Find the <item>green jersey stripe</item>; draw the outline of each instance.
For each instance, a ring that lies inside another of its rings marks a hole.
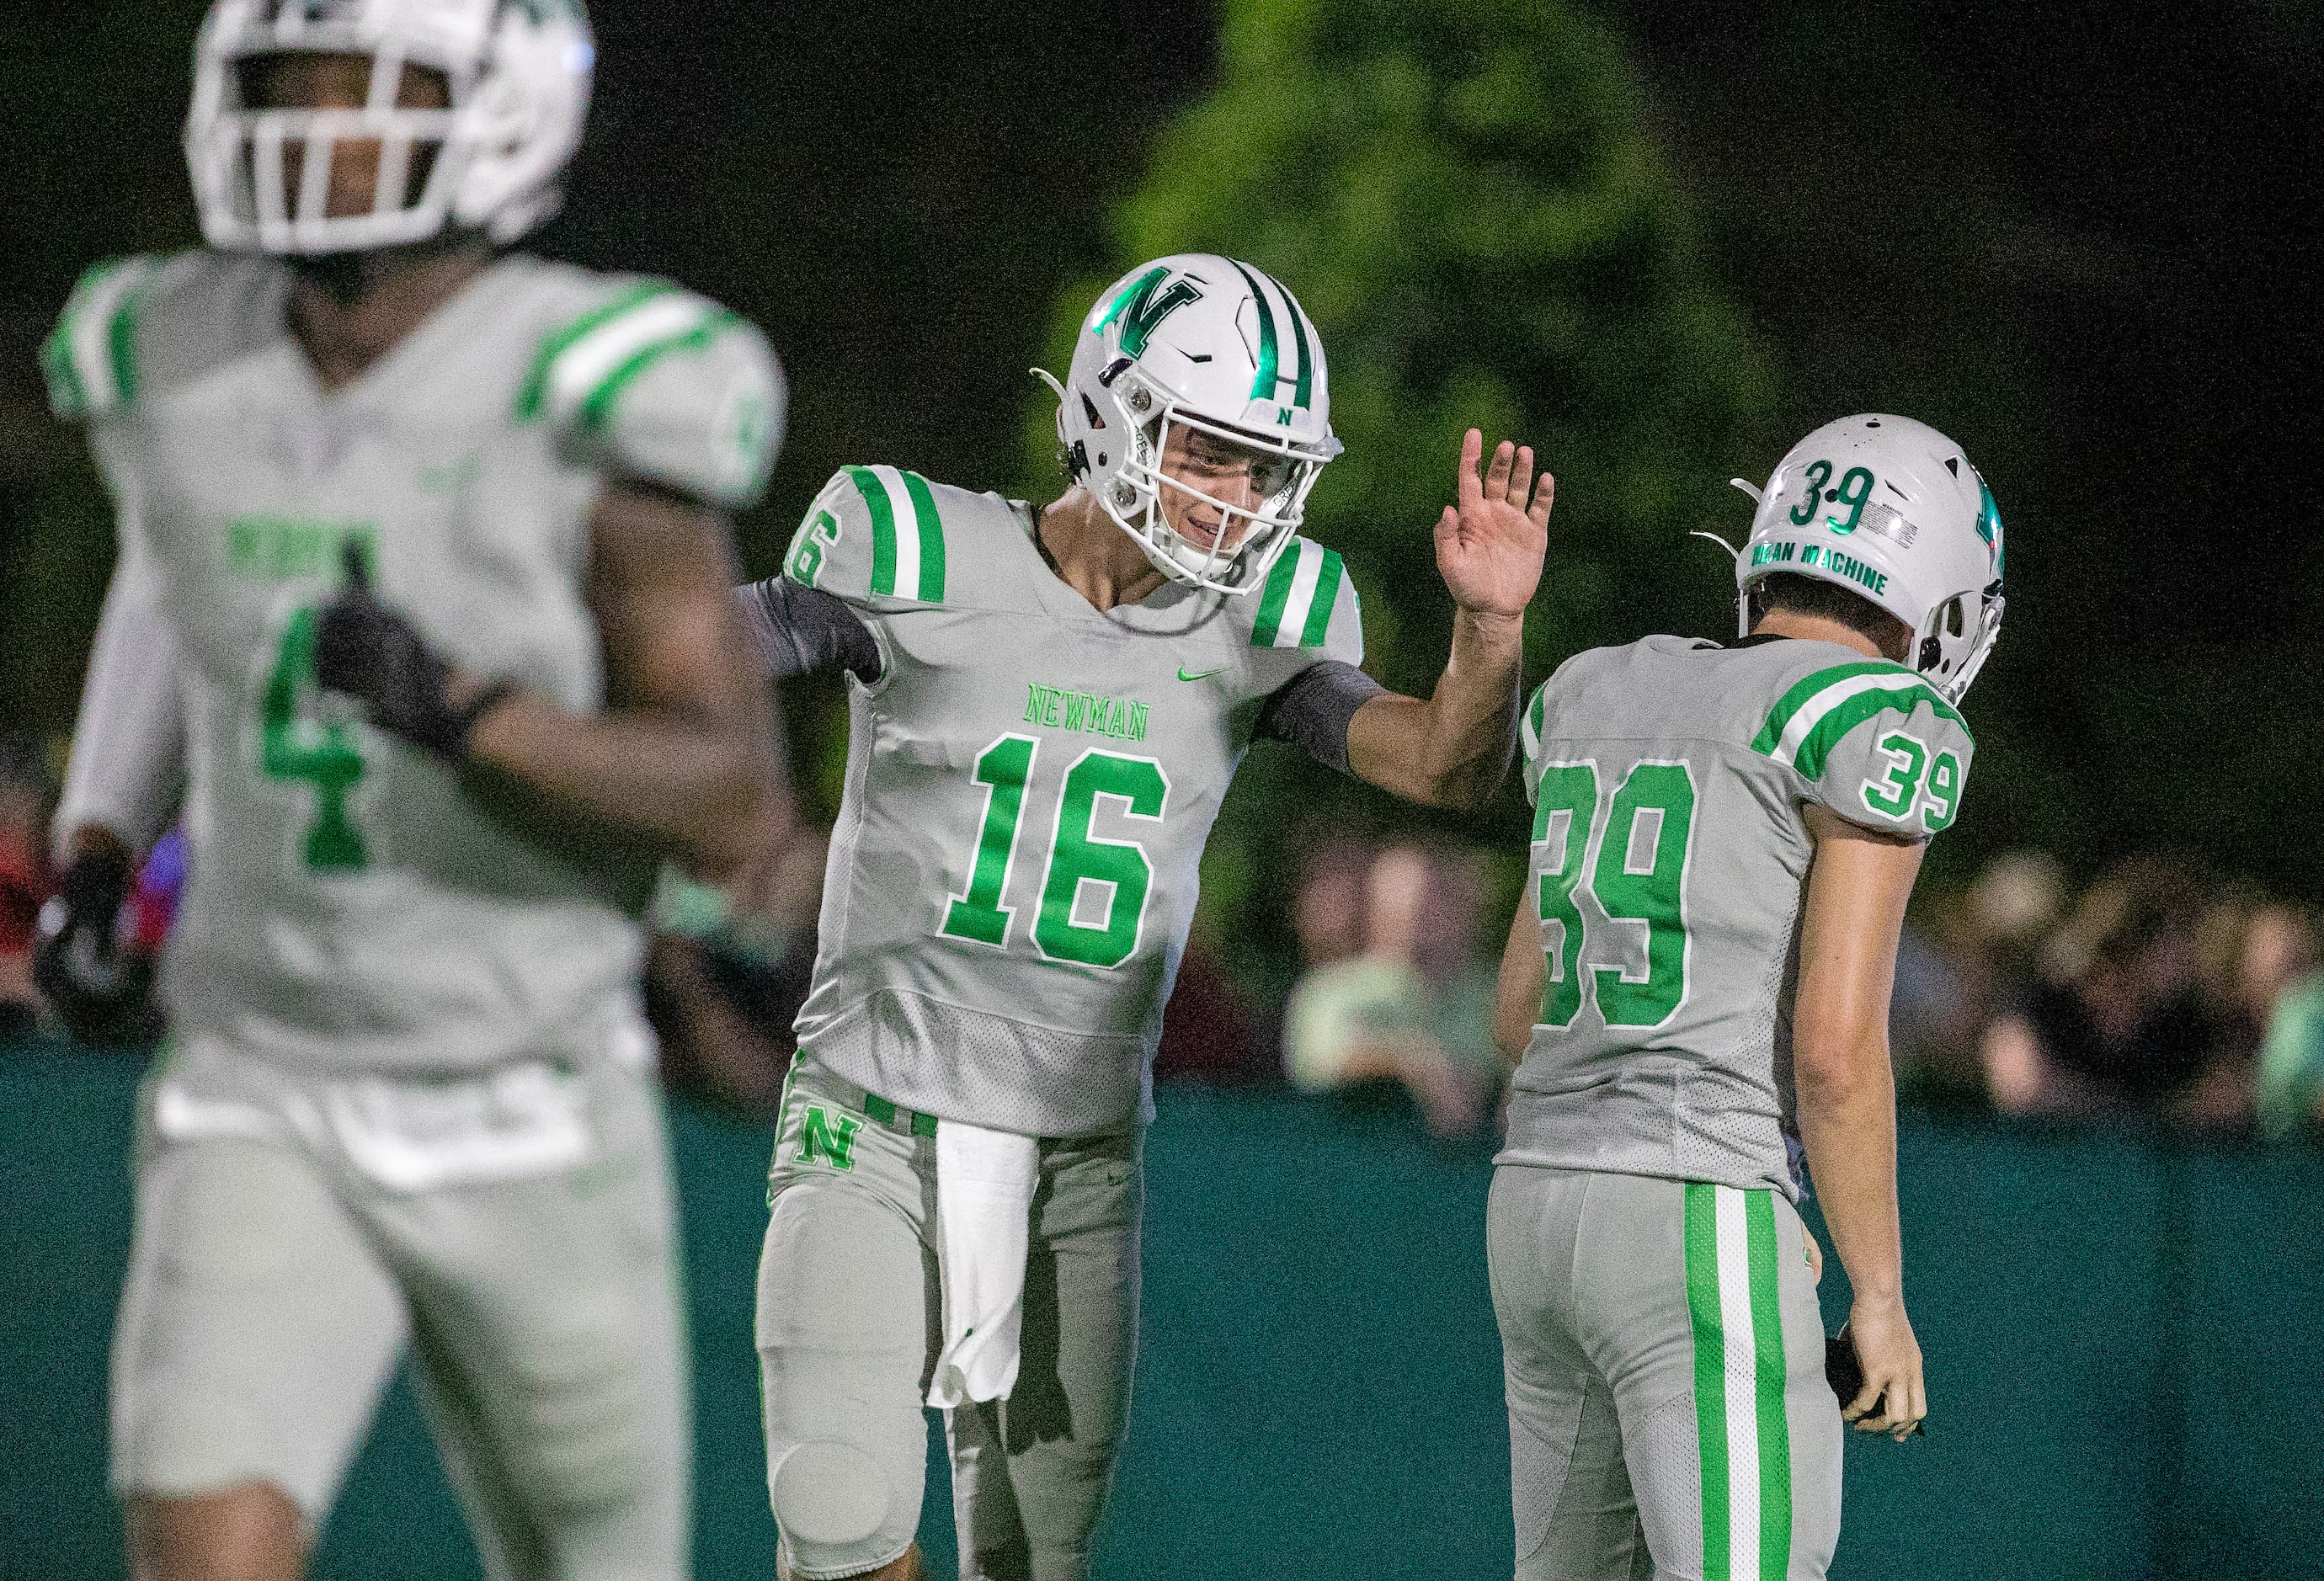
[[[896,591],[898,550],[896,524],[886,486],[871,467],[849,466],[844,469],[863,499],[872,524],[873,555],[869,592],[876,596],[893,596]]]
[[[88,395],[73,363],[69,333],[71,320],[69,313],[43,341],[39,355],[49,392],[51,412],[59,418],[74,418],[88,411]]]
[[[1793,719],[1812,696],[1831,685],[1865,676],[1904,676],[1911,673],[1886,661],[1866,661],[1839,665],[1810,674],[1791,686],[1778,701],[1752,743],[1752,750],[1770,756]]]
[[[1330,607],[1324,604],[1322,628],[1314,625],[1318,589],[1323,579],[1327,561],[1337,562],[1337,556],[1307,540],[1296,538],[1290,548],[1280,556],[1270,575],[1252,639],[1255,647],[1295,648],[1320,643],[1329,621]],[[1340,573],[1333,572],[1334,595]]]
[[[106,262],[88,270],[76,287],[60,321],[42,346],[41,360],[49,383],[51,407],[59,417],[71,418],[119,409],[134,400],[137,382],[134,351],[138,296],[155,271],[151,260],[139,257]]]
[[[649,340],[613,369],[579,402],[576,414],[583,427],[601,429],[622,391],[650,367],[672,352],[701,349],[720,333],[739,321],[732,313],[714,309],[692,328],[659,339]]]
[[[927,481],[918,473],[907,471],[900,474],[917,519],[919,558],[918,597],[924,602],[942,602],[945,591],[945,547],[942,523]]]
[[[1883,712],[1894,711],[1909,716],[1923,704],[1968,731],[1958,712],[1925,683],[1916,679],[1876,678],[1868,676],[1828,689],[1794,716],[1770,756],[1779,762],[1788,761],[1808,780],[1821,779],[1829,753],[1856,727]]]
[[[676,288],[665,281],[650,280],[638,283],[586,312],[544,338],[518,394],[514,413],[518,420],[530,420],[541,415],[549,394],[552,369],[567,351],[601,327],[649,301],[673,292]]]
[[[1783,762],[1794,761],[1799,742],[1805,738],[1826,712],[1870,685],[1917,690],[1915,702],[1902,704],[1908,714],[1923,694],[1941,718],[1950,719],[1968,730],[1963,717],[1915,672],[1881,660],[1840,664],[1812,674],[1794,685],[1776,703],[1752,743],[1752,749]]]
[[[1759,1576],[1779,1581],[1787,1576],[1791,1546],[1791,1476],[1785,1402],[1787,1374],[1780,1312],[1777,1240],[1771,1190],[1759,1189],[1745,1192],[1750,1302],[1755,1362],[1755,1392],[1759,1481]]]
[[[1250,392],[1250,399],[1274,400],[1277,381],[1278,347],[1274,312],[1262,288],[1249,270],[1237,262],[1236,267],[1248,284],[1257,303],[1260,335],[1255,375]]]
[[[1343,571],[1342,558],[1335,552],[1327,548],[1323,551],[1322,566],[1310,599],[1309,611],[1300,637],[1300,647],[1319,647],[1324,644],[1330,622],[1334,611]]]
[[[1724,1366],[1725,1354],[1719,1282],[1716,1185],[1688,1181],[1684,1186],[1684,1241],[1688,1305],[1692,1336],[1704,1552],[1702,1572],[1705,1581],[1730,1581],[1728,1443]]]
[[[1287,550],[1277,556],[1264,587],[1251,639],[1253,647],[1275,647],[1296,574],[1303,543],[1296,538]]]

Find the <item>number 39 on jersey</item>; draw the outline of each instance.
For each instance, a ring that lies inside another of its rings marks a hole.
[[[1533,881],[1547,964],[1538,1023],[1559,1029],[1572,1025],[1590,993],[1608,1025],[1651,1027],[1668,1020],[1685,1000],[1688,951],[1685,886],[1697,801],[1692,769],[1683,761],[1641,761],[1613,784],[1603,783],[1595,759],[1545,763],[1541,769],[1535,811]],[[1585,905],[1597,922],[1585,922]]]

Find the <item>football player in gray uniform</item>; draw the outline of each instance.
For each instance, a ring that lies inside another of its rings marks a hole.
[[[1492,1291],[1504,1343],[1519,1581],[1684,1577],[1712,1581],[1794,1581],[1824,1576],[1839,1533],[1842,1422],[1902,1438],[1927,1411],[1920,1354],[1904,1304],[1887,1011],[1903,916],[1926,841],[1957,817],[1973,748],[1958,704],[1993,643],[2002,616],[2002,529],[1991,495],[1956,444],[1910,418],[1859,415],[1820,427],[1785,457],[1765,489],[1737,574],[1743,639],[1732,647],[1660,635],[1572,657],[1530,701],[1522,732],[1533,820],[1530,877],[1504,956],[1496,1031],[1519,1069],[1487,1216]],[[1798,1218],[1805,1160],[1849,1281],[1861,1390],[1836,1401],[1813,1289],[1821,1257]]]
[[[771,717],[734,608],[726,512],[756,497],[773,452],[783,400],[777,365],[754,329],[665,282],[607,277],[500,250],[548,213],[582,124],[592,62],[590,31],[569,0],[217,0],[201,31],[186,144],[209,250],[100,266],[78,288],[43,356],[58,412],[86,425],[118,508],[120,540],[59,827],[73,868],[43,942],[48,975],[97,1005],[118,985],[111,921],[133,852],[158,832],[181,762],[192,874],[161,975],[173,1032],[143,1104],[134,1249],[113,1351],[112,1460],[139,1577],[292,1577],[399,1355],[406,1348],[490,1576],[632,1580],[687,1576],[689,1415],[665,1144],[636,988],[646,888],[664,856],[715,876],[774,792]]]
[[[1253,740],[1274,737],[1419,803],[1473,806],[1501,780],[1514,737],[1522,618],[1542,568],[1553,487],[1528,451],[1465,437],[1457,499],[1434,527],[1438,564],[1457,606],[1450,664],[1428,701],[1390,695],[1363,675],[1357,593],[1337,554],[1297,534],[1314,476],[1335,453],[1318,331],[1280,282],[1219,255],[1174,255],[1138,269],[1109,289],[1083,325],[1057,414],[1072,487],[1047,507],[946,486],[887,465],[844,468],[807,510],[781,577],[741,591],[771,669],[844,666],[853,712],[846,787],[828,865],[816,967],[778,1135],[758,1307],[770,1482],[785,1576],[918,1576],[926,1403],[947,1409],[963,1576],[1063,1581],[1088,1575],[1090,1541],[1125,1421],[1136,1322],[1140,1126],[1151,1113],[1149,1063],[1194,907],[1201,850],[1234,771]]]

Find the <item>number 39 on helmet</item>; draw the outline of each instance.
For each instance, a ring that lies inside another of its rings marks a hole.
[[[1964,695],[1997,638],[2003,612],[2004,529],[1991,493],[1956,443],[1924,424],[1892,414],[1863,414],[1839,419],[1815,430],[1787,453],[1763,490],[1734,480],[1758,501],[1748,543],[1736,560],[1739,624],[1748,635],[1751,588],[1767,576],[1786,572],[1838,584],[1899,619],[1914,634],[1908,661],[1953,703]]]
[[[497,243],[512,242],[555,212],[561,171],[579,145],[595,62],[593,39],[580,0],[214,0],[197,39],[194,88],[183,140],[205,238],[215,248],[299,255],[354,252],[428,240],[450,226],[481,232]],[[371,61],[368,95],[361,107],[294,109],[254,106],[244,98],[245,71],[254,61],[300,52],[354,55]],[[339,141],[377,140],[380,155],[369,213],[327,214],[332,147]],[[417,107],[398,103],[404,65],[440,72],[448,90],[448,107]],[[298,192],[286,191],[285,170],[296,173]]]
[[[1180,582],[1232,594],[1259,586],[1303,519],[1305,501],[1321,467],[1342,448],[1330,429],[1325,363],[1318,329],[1285,287],[1254,266],[1213,254],[1175,254],[1143,264],[1108,287],[1082,323],[1065,382],[1034,369],[1058,394],[1056,429],[1070,473],[1165,574]],[[1219,509],[1228,527],[1213,545],[1197,544],[1171,529],[1161,505],[1162,459],[1178,428],[1207,434],[1270,460],[1259,499],[1246,505],[1220,501],[1174,477],[1168,485]]]

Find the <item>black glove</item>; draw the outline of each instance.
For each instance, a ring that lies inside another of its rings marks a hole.
[[[450,666],[401,613],[378,601],[373,592],[368,561],[361,541],[351,538],[344,545],[345,587],[320,611],[316,631],[315,661],[319,684],[358,701],[373,725],[453,762],[464,760],[475,723],[516,689],[514,682],[496,682],[465,706],[456,704],[449,696]]]
[[[131,881],[127,854],[110,850],[78,856],[65,871],[58,891],[42,908],[36,926],[32,963],[35,984],[77,1042],[96,1045],[146,1041],[159,1033],[161,1024],[151,997],[152,976],[151,959],[124,944],[119,934],[120,912]]]

